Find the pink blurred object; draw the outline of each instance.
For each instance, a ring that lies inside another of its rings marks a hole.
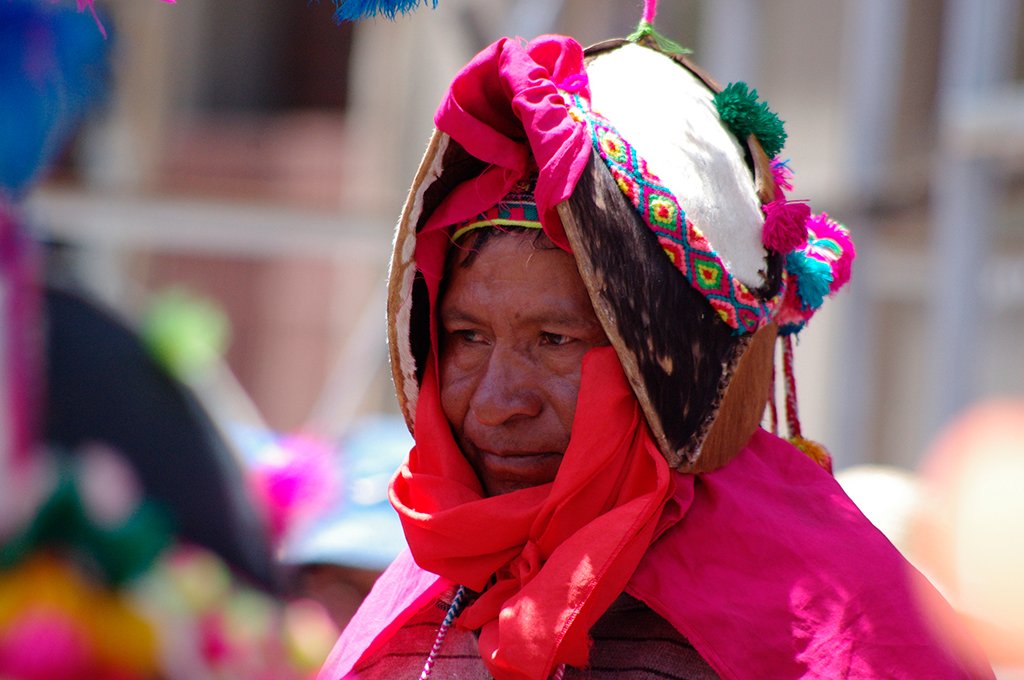
[[[26,614],[0,634],[0,676],[28,680],[60,680],[88,676],[94,661],[84,632],[67,616],[56,612],[37,609]]]
[[[34,259],[34,246],[18,226],[14,208],[0,199],[0,391],[0,462],[7,460],[19,463],[26,460],[33,441],[31,422],[36,409],[36,374],[42,360],[34,343],[38,302],[33,281]]]
[[[1013,678],[1024,670],[1024,588],[1019,577],[1024,566],[1024,498],[1019,491],[1024,474],[1024,399],[1003,397],[977,402],[950,421],[930,446],[920,473],[924,492],[916,521],[911,527],[914,553],[926,574],[943,590],[997,666],[1013,671]]]
[[[201,652],[204,660],[213,668],[217,668],[230,658],[231,652],[231,645],[228,634],[224,626],[223,617],[220,612],[213,612],[204,616],[199,623],[201,639]]]
[[[267,447],[268,451],[254,466],[251,477],[254,491],[266,510],[272,538],[275,542],[282,538],[289,528],[326,504],[332,497],[337,485],[337,475],[332,464],[333,449],[326,443],[312,436],[296,434],[286,436]]]

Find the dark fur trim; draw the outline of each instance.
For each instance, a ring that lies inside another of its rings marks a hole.
[[[735,362],[741,342],[711,308],[706,299],[688,283],[668,259],[653,234],[624,197],[600,159],[591,157],[570,199],[560,207],[566,232],[599,319],[617,352],[659,444],[673,468],[695,459],[701,441],[694,436],[705,432],[724,387],[723,370]]]

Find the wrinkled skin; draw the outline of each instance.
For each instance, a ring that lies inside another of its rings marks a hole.
[[[553,481],[569,442],[579,389],[583,356],[590,348],[609,344],[590,302],[572,256],[533,234],[514,233],[495,235],[466,265],[459,254],[448,274],[447,287],[440,304],[441,352],[440,366],[442,407],[460,448],[476,472],[487,495],[496,495]]]

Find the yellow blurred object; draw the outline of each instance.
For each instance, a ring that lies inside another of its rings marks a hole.
[[[317,669],[323,664],[330,652],[340,632],[325,608],[320,603],[306,599],[289,603],[285,611],[284,630],[284,641],[289,654],[296,665],[300,668],[312,671]]]
[[[157,640],[154,630],[122,597],[88,581],[79,572],[55,557],[43,554],[34,556],[9,571],[0,574],[0,633],[17,625],[31,614],[43,612],[57,616],[79,632],[90,648],[92,657],[100,667],[118,669],[140,676],[154,676],[157,669]]]
[[[123,669],[143,677],[156,677],[158,669],[158,655],[159,643],[156,633],[147,621],[118,594],[109,594],[104,597],[97,598],[92,627],[97,658],[103,666]]]

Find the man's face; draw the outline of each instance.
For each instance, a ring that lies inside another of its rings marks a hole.
[[[580,383],[582,358],[589,349],[608,343],[571,256],[543,239],[535,245],[536,234],[496,234],[466,267],[459,256],[448,274],[447,289],[440,304],[441,348],[440,368],[442,408],[460,447],[480,479],[486,494],[492,496],[553,481],[569,441]]]

